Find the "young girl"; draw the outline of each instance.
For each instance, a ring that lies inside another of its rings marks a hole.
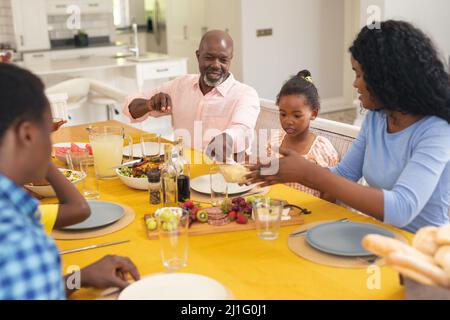
[[[277,102],[280,112],[280,119],[281,125],[284,131],[280,134],[271,136],[268,152],[269,156],[274,155],[274,150],[280,147],[292,150],[302,155],[307,159],[323,167],[335,167],[339,162],[339,155],[329,140],[324,137],[317,136],[309,130],[311,121],[317,117],[320,109],[320,105],[318,92],[312,80],[311,74],[308,70],[303,70],[284,84],[277,97]],[[287,185],[299,190],[313,195],[317,197],[321,196],[321,192],[306,187],[297,183],[288,183]]]

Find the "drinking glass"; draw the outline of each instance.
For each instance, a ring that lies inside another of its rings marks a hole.
[[[187,265],[188,249],[188,238],[189,216],[189,212],[181,208],[163,208],[158,211],[156,216],[157,220],[159,238],[161,249],[161,256],[163,265],[169,272],[173,272],[179,270]]]
[[[81,172],[85,173],[85,178],[83,181],[82,189],[82,193],[85,198],[89,200],[94,200],[100,197],[99,187],[99,183],[96,172],[95,167],[95,162],[93,158],[87,158],[80,161],[80,166]]]
[[[84,160],[88,159],[90,157],[88,149],[81,149],[83,150],[76,151],[68,150],[65,152],[65,156],[67,164],[67,167],[71,170],[81,171],[81,161]]]
[[[159,159],[160,155],[161,135],[159,134],[142,134],[141,137],[141,143],[142,157],[145,157],[151,159],[149,160]]]
[[[218,166],[214,166],[210,168],[210,181],[211,203],[213,207],[219,207],[223,205],[226,201],[228,197],[228,185],[225,179]]]
[[[282,212],[285,204],[283,201],[274,199],[266,198],[262,198],[256,200],[252,203],[254,216],[257,228],[257,233],[258,237],[264,240],[274,240],[278,238]]]
[[[90,142],[93,152],[97,177],[100,179],[108,179],[117,178],[115,169],[122,164],[123,156],[123,150],[124,140],[127,139],[131,150],[130,161],[133,159],[133,154],[132,149],[133,141],[131,137],[124,134],[124,129],[121,127],[114,127],[107,126],[103,127],[92,127],[88,128]]]

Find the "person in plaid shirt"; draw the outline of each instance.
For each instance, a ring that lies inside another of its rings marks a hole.
[[[50,171],[55,169],[51,161],[51,147],[50,134],[52,130],[52,119],[49,103],[44,93],[44,85],[34,74],[13,65],[0,64],[0,232],[0,300],[25,299],[64,299],[75,290],[67,289],[61,271],[61,264],[58,251],[53,240],[46,235],[37,210],[38,202],[21,187],[27,183],[44,179]],[[140,276],[134,264],[127,258],[115,256],[107,256],[95,263],[82,269],[80,273],[81,287],[107,288],[112,287],[125,288],[128,284],[127,278],[130,274],[136,281]]]

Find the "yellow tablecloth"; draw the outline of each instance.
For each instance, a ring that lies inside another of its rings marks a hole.
[[[304,260],[290,251],[287,244],[288,234],[298,227],[282,227],[279,239],[270,242],[258,239],[255,231],[251,231],[190,237],[188,266],[180,272],[196,273],[211,277],[219,281],[232,291],[236,299],[403,299],[403,289],[399,282],[398,273],[387,267],[381,268],[381,289],[368,289],[367,282],[371,274],[365,269],[342,269],[323,266]],[[149,205],[147,192],[129,189],[118,180],[100,181],[101,200],[115,202],[132,207],[135,211],[137,216],[135,221],[125,229],[110,235],[94,239],[70,241],[57,241],[58,247],[63,250],[118,240],[131,240],[125,244],[66,255],[62,257],[64,273],[69,266],[77,265],[83,267],[108,254],[123,255],[129,257],[135,262],[142,276],[165,271],[161,262],[158,240],[147,240],[143,214],[154,212],[155,208]],[[349,218],[353,221],[379,223],[372,219],[282,185],[273,186],[268,196],[285,199],[290,203],[309,208],[313,213],[305,218],[305,223],[325,220]],[[92,289],[83,289],[73,295],[73,299],[96,299],[101,291]],[[194,177],[208,172],[208,166],[201,165],[193,168],[192,173]],[[54,203],[57,199],[45,199],[43,203]],[[403,231],[399,231],[409,239],[413,236]]]

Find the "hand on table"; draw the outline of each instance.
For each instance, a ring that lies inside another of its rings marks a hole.
[[[171,114],[173,105],[172,102],[171,97],[167,94],[163,93],[159,93],[155,95],[151,98],[152,99],[147,100],[147,106],[150,112],[155,111],[160,112],[166,114]]]
[[[112,287],[123,289],[129,285],[128,279],[130,275],[136,281],[140,279],[140,275],[135,265],[129,258],[119,256],[109,255],[96,262],[86,267],[81,270],[81,283],[82,287],[92,287],[100,289],[104,289]]]

